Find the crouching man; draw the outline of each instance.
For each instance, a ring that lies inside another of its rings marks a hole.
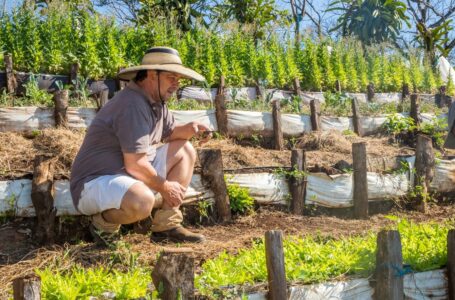
[[[71,192],[75,207],[83,214],[92,216],[90,230],[99,243],[113,237],[122,224],[129,224],[149,217],[154,206],[160,208],[153,217],[151,240],[158,242],[166,240],[176,242],[204,242],[204,236],[193,233],[182,227],[182,214],[179,208],[192,177],[196,154],[194,149],[188,140],[209,129],[205,126],[194,121],[183,126],[177,126],[165,103],[179,87],[179,79],[186,78],[203,81],[204,77],[190,69],[183,66],[177,50],[165,47],[153,47],[147,51],[140,65],[122,70],[118,75],[120,79],[130,80],[128,86],[114,96],[97,114],[90,126],[72,167],[71,180]],[[159,142],[165,142],[161,146],[156,147]]]

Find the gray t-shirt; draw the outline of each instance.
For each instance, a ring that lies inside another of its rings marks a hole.
[[[98,177],[104,175],[126,174],[124,167],[123,153],[147,153],[149,161],[153,160],[156,154],[156,149],[154,145],[170,136],[175,126],[174,118],[165,105],[154,101],[135,83],[131,82],[126,88],[116,94],[96,115],[89,128],[79,151],[72,166],[70,185],[74,205],[77,209],[79,199],[85,183]]]

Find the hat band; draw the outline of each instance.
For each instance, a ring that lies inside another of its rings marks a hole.
[[[152,48],[148,50],[147,50],[146,54],[153,53],[165,53],[174,55],[179,56],[179,54],[176,50],[167,48]]]

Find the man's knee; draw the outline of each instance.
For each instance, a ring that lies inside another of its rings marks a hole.
[[[193,146],[189,141],[186,141],[183,147],[185,153],[192,162],[195,162],[196,160],[196,151]]]
[[[144,219],[150,215],[153,208],[155,202],[155,198],[153,192],[146,186],[142,183],[136,183],[131,187],[125,195],[123,200],[122,205],[127,213],[132,217],[138,220]]]

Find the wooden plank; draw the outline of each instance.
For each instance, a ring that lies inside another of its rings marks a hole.
[[[354,192],[353,194],[354,216],[358,219],[364,219],[368,218],[368,183],[367,176],[366,145],[364,141],[360,143],[352,143],[353,169],[353,188]]]
[[[414,121],[415,124],[418,129],[419,127],[421,122],[420,119],[420,99],[418,94],[412,94],[411,97],[411,101],[410,116]]]
[[[428,195],[430,187],[431,182],[434,176],[435,160],[432,142],[431,138],[420,133],[417,137],[415,168],[414,192],[415,196],[414,203],[416,209],[422,212],[426,212],[426,203],[428,199],[429,195]]]
[[[33,275],[24,277],[13,279],[13,294],[14,300],[41,300],[41,282],[40,277]]]
[[[17,86],[17,82],[15,76],[13,66],[13,59],[11,54],[8,54],[4,55],[4,61],[6,74],[7,86],[6,84],[7,92],[7,93],[11,94],[15,94]]]
[[[34,172],[32,186],[31,196],[37,219],[37,225],[35,231],[35,235],[38,241],[43,244],[50,244],[54,243],[54,236],[55,234],[54,229],[55,219],[57,211],[54,206],[54,196],[55,192],[53,179],[54,173],[54,166],[56,158],[51,158],[44,155],[39,155],[35,158],[34,165]]]
[[[402,268],[403,263],[401,241],[399,232],[395,230],[384,230],[378,233],[375,277],[376,283],[373,298],[377,300],[381,300],[385,299],[392,300],[404,300],[403,277],[399,272]]]
[[[306,186],[307,180],[306,176],[298,177],[294,176],[290,176],[289,180],[288,180],[290,192],[292,197],[291,202],[291,213],[298,215],[303,215],[304,213]],[[306,172],[306,157],[304,149],[293,149],[291,155],[291,165],[294,171],[302,172]]]
[[[455,300],[455,230],[451,229],[448,233],[447,240],[447,261],[448,259],[447,266],[448,288],[448,299],[453,300]]]
[[[272,113],[273,119],[274,142],[274,146],[275,150],[283,150],[284,148],[283,132],[282,131],[281,121],[280,102],[279,100],[275,100],[274,102],[273,100],[273,109]]]
[[[373,102],[375,94],[375,88],[373,83],[371,83],[367,85],[367,101],[369,102]]]
[[[217,122],[218,130],[221,134],[226,136],[228,131],[227,130],[227,112],[225,104],[225,80],[223,74],[220,79],[220,86],[219,86],[217,94],[215,98],[215,102],[216,118]]]
[[[265,243],[266,259],[268,278],[268,300],[280,300],[287,299],[287,287],[285,270],[285,266],[282,236],[282,231],[277,231],[274,230],[265,232]]]
[[[55,126],[57,127],[61,127],[68,128],[68,120],[67,111],[69,104],[69,90],[63,89],[65,90],[59,90],[54,92],[54,98],[53,96],[54,104],[54,112]]]
[[[360,119],[360,114],[358,108],[358,104],[356,99],[352,99],[352,105],[353,123],[354,131],[358,136],[362,136],[361,132]]]
[[[313,100],[310,101],[311,119],[311,123],[312,129],[314,131],[319,131],[321,127],[320,122],[320,106],[319,101],[313,99]]]
[[[219,222],[223,223],[231,221],[231,215],[230,204],[226,184],[224,177],[221,149],[204,149],[199,152],[199,157],[202,168],[201,172],[202,180],[208,184],[212,190],[215,196],[215,210],[217,214],[216,218]]]
[[[165,249],[160,256],[152,272],[152,281],[159,293],[159,297],[164,300],[187,299],[194,299],[194,262],[193,251],[189,248],[174,249]]]

